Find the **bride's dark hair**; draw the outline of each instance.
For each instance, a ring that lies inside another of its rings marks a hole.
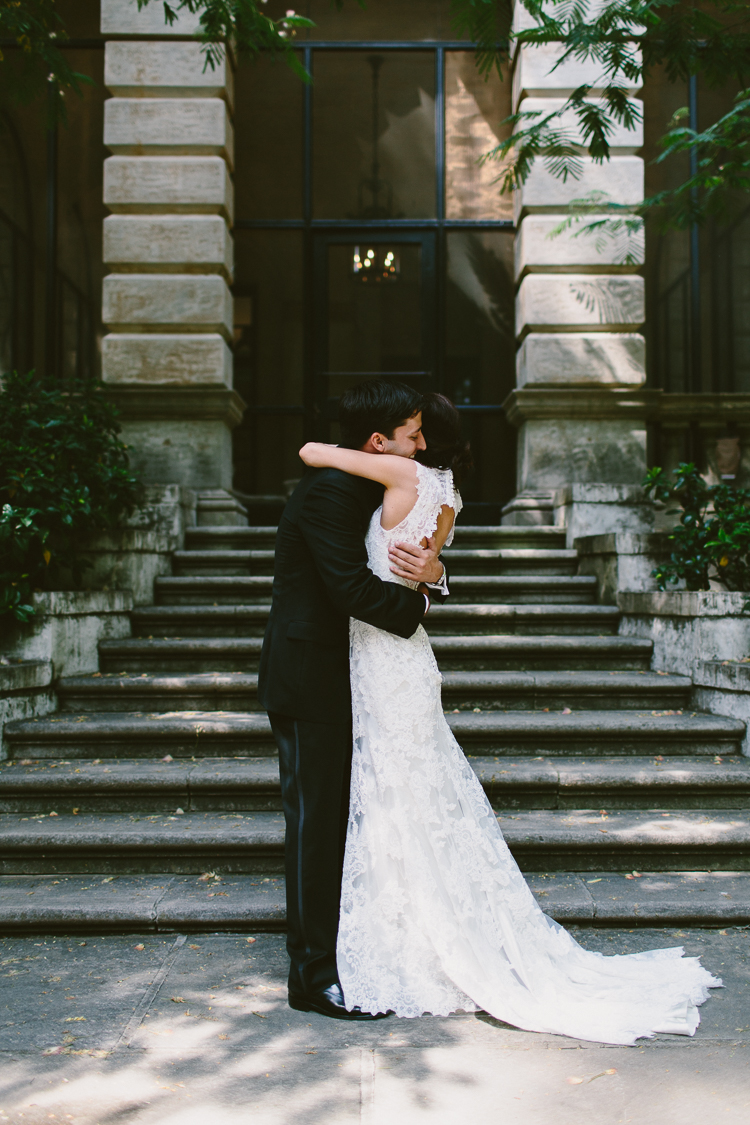
[[[460,416],[454,405],[446,396],[436,392],[430,392],[425,395],[422,407],[422,431],[427,447],[425,451],[418,452],[414,457],[422,464],[435,468],[452,470],[454,481],[457,487],[473,467],[473,459],[469,444],[462,436]]]

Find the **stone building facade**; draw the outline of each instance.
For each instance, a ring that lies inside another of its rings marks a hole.
[[[335,397],[355,378],[388,373],[446,390],[463,411],[480,465],[469,499],[478,522],[547,523],[554,519],[555,494],[568,486],[620,486],[618,505],[652,462],[672,464],[689,455],[717,474],[749,445],[750,349],[743,289],[750,274],[750,222],[745,218],[723,240],[706,231],[698,270],[685,236],[631,238],[629,265],[617,239],[601,246],[574,227],[559,233],[571,200],[593,194],[630,206],[661,183],[650,162],[676,93],[657,74],[648,89],[629,92],[646,103],[644,126],[615,130],[608,164],[583,157],[581,178],[560,181],[539,161],[515,199],[498,194],[498,166],[477,161],[500,138],[502,117],[517,109],[547,113],[583,82],[598,83],[594,65],[571,62],[555,69],[561,49],[521,47],[503,81],[478,79],[468,50],[454,39],[446,0],[419,0],[405,7],[386,0],[335,13],[321,0],[307,5],[318,26],[298,46],[315,79],[307,88],[279,62],[236,65],[230,51],[217,69],[206,68],[189,13],[168,27],[156,2],[139,11],[135,0],[89,0],[66,11],[79,66],[96,77],[83,110],[70,103],[72,126],[85,114],[86,149],[70,127],[60,135],[62,161],[75,151],[90,171],[84,187],[63,167],[61,192],[72,197],[56,232],[71,278],[87,258],[88,321],[74,320],[79,337],[93,340],[100,308],[99,344],[89,351],[121,413],[134,467],[146,482],[254,496],[280,496],[298,473],[296,450],[306,436],[334,437]],[[355,286],[350,258],[364,244],[400,257],[400,288]],[[14,124],[33,181],[44,138],[21,113]],[[25,238],[8,172],[1,208]],[[74,318],[59,302],[58,323],[44,330],[63,338]],[[32,363],[8,342],[2,362]],[[77,241],[74,207],[84,208],[85,241]],[[728,475],[743,476],[747,452]],[[101,127],[103,160],[91,135]],[[707,300],[726,285],[730,298]]]
[[[519,49],[504,76],[479,76],[471,46],[452,37],[449,0],[368,0],[365,6],[308,0],[316,28],[297,45],[314,82],[304,85],[281,60],[205,68],[190,16],[167,28],[157,0],[139,12],[136,0],[60,0],[72,65],[95,81],[67,101],[67,125],[46,135],[38,107],[4,108],[0,117],[0,369],[41,367],[62,381],[99,373],[119,408],[133,466],[146,484],[143,503],[121,525],[78,543],[87,588],[34,593],[35,618],[5,625],[0,650],[0,921],[15,932],[267,930],[284,928],[282,802],[273,731],[257,700],[257,669],[272,597],[275,523],[299,469],[298,447],[308,436],[336,440],[336,399],[352,382],[376,374],[446,391],[460,410],[478,462],[451,548],[451,604],[432,607],[425,626],[442,675],[445,714],[545,912],[567,924],[746,925],[750,919],[747,807],[750,796],[750,625],[740,591],[656,592],[652,569],[670,550],[639,485],[647,465],[695,457],[708,474],[747,482],[750,452],[750,240],[746,211],[726,231],[634,237],[626,265],[622,244],[597,245],[563,226],[570,200],[596,192],[628,207],[669,182],[670,172],[653,164],[656,140],[686,95],[658,74],[629,95],[644,102],[644,128],[614,133],[612,161],[600,167],[583,156],[581,178],[563,184],[539,162],[515,200],[498,193],[499,165],[482,161],[513,109],[548,112],[596,73],[575,63],[554,69],[560,49]],[[698,90],[714,117],[721,94]],[[288,0],[268,0],[269,15],[283,15]]]

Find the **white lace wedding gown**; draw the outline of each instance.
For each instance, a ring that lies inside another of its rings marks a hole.
[[[350,629],[354,750],[337,956],[340,979],[347,1004],[373,1013],[391,1010],[401,1017],[481,1010],[519,1028],[614,1044],[632,1044],[637,1038],[663,1032],[692,1035],[699,1023],[698,1007],[721,982],[677,947],[624,956],[608,956],[584,950],[568,932],[541,911],[509,851],[483,789],[447,725],[441,706],[441,676],[423,627],[407,640],[352,619]],[[462,507],[450,473],[418,466],[418,498],[410,514],[390,532],[380,527],[381,509],[374,512],[367,537],[370,570],[386,581],[400,581],[389,571],[388,548],[395,540],[416,543],[435,531],[441,506]]]

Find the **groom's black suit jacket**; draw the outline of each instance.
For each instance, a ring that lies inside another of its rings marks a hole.
[[[373,511],[382,503],[383,487],[376,483],[329,468],[308,470],[287,504],[277,532],[272,606],[260,660],[259,703],[269,712],[314,722],[333,723],[345,721],[351,709],[349,675],[349,620],[350,616],[403,637],[412,636],[425,614],[425,599],[419,591],[378,578],[368,569],[365,536]]]

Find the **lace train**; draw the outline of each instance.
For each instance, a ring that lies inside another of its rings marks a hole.
[[[340,978],[348,1006],[371,1012],[391,1010],[406,1017],[481,1009],[520,1028],[615,1044],[629,1044],[658,1032],[693,1034],[700,1020],[697,1008],[721,982],[678,947],[625,956],[606,956],[584,950],[565,930],[541,911],[508,849],[484,791],[446,723],[440,700],[441,677],[427,636],[421,626],[408,641],[354,620],[350,624],[354,746],[350,804],[337,956]],[[383,531],[376,511],[367,537],[371,570],[392,581],[386,550],[394,538],[416,542],[433,531],[441,504],[461,505],[448,474],[419,468],[419,500],[399,528]]]

